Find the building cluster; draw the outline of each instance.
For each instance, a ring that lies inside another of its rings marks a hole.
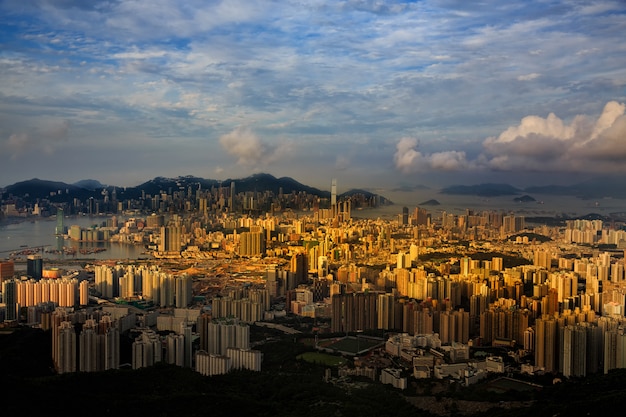
[[[241,328],[276,317],[277,311],[318,320],[320,331],[335,334],[370,332],[402,336],[387,343],[387,351],[410,364],[414,375],[456,375],[469,381],[481,377],[480,366],[499,370],[503,364],[494,358],[486,365],[470,361],[469,348],[500,346],[509,350],[525,371],[554,373],[575,377],[626,367],[626,342],[625,327],[626,289],[625,263],[626,231],[623,224],[598,220],[571,220],[558,227],[531,223],[526,217],[500,211],[442,213],[436,218],[424,208],[405,209],[393,220],[353,218],[352,200],[340,201],[333,192],[327,207],[301,194],[275,196],[269,193],[235,193],[233,188],[182,190],[143,197],[141,208],[153,210],[153,214],[120,222],[111,220],[112,235],[127,235],[129,242],[143,241],[156,257],[173,262],[191,259],[198,263],[223,262],[244,272],[229,276],[233,282],[248,280],[248,285],[223,286],[219,293],[206,296],[204,305],[194,305],[194,275],[165,272],[157,261],[139,265],[96,265],[93,282],[57,278],[53,286],[41,277],[12,278],[13,272],[3,272],[3,319],[18,320],[23,308],[66,308],[87,306],[96,297],[102,300],[120,300],[139,308],[148,306],[177,310],[197,309],[196,319],[160,319],[160,328],[172,332],[166,340],[150,326],[145,315],[133,347],[133,366],[147,366],[165,358],[183,366],[194,366],[206,376],[236,368],[260,369],[260,353],[251,350]],[[311,203],[304,212],[285,210],[286,202],[301,199]],[[185,337],[190,332],[201,335],[197,349]],[[86,329],[98,329],[98,319],[92,318]],[[99,233],[79,230],[82,239]],[[384,378],[392,382],[396,372],[388,371]]]
[[[28,276],[16,277],[12,260],[0,263],[2,274],[2,302],[0,306],[0,323],[7,325],[20,323],[52,331],[52,358],[57,373],[80,372],[94,372],[120,368],[120,337],[131,337],[132,341],[129,364],[134,369],[150,366],[162,361],[180,366],[189,367],[205,375],[214,375],[236,369],[261,370],[262,353],[250,348],[249,323],[264,318],[250,316],[244,321],[233,315],[242,310],[226,302],[226,296],[221,311],[216,301],[217,315],[206,314],[201,308],[189,308],[192,303],[191,278],[185,274],[175,275],[162,272],[157,266],[114,265],[98,265],[94,267],[94,280],[78,279],[75,273],[46,278],[44,273],[39,280]],[[269,301],[268,292],[250,291],[254,300],[264,302],[261,312],[265,311]],[[242,297],[233,291],[230,296]]]

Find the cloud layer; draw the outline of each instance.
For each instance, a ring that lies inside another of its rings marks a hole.
[[[87,176],[105,182],[131,186],[158,175],[240,176],[243,171],[266,169],[277,175],[301,176],[314,185],[326,185],[336,175],[352,185],[395,182],[400,174],[410,179],[415,172],[452,173],[467,170],[575,170],[621,172],[623,105],[626,100],[626,8],[621,1],[600,0],[592,4],[562,0],[524,2],[433,0],[414,1],[308,0],[301,1],[191,0],[80,1],[76,0],[4,0],[0,10],[0,186],[35,176],[71,181]],[[106,163],[96,165],[88,162],[96,152]],[[54,168],[45,163],[52,154],[58,163]]]
[[[447,151],[428,154],[422,154],[417,150],[418,141],[414,138],[403,138],[398,141],[394,157],[395,167],[402,172],[407,173],[434,170],[479,170],[561,172],[626,173],[626,166],[623,162],[626,157],[626,105],[612,100],[606,104],[601,114],[595,121],[585,115],[578,115],[568,124],[553,113],[544,118],[534,115],[524,117],[519,124],[508,128],[496,137],[490,137],[483,141],[482,153],[473,160],[468,162],[464,151]]]

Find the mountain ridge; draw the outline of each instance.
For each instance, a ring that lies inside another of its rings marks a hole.
[[[474,195],[482,197],[490,197],[525,194],[544,194],[568,196],[572,196],[584,199],[621,198],[626,198],[626,189],[620,179],[608,177],[598,177],[583,182],[579,182],[571,185],[550,185],[530,186],[523,188],[515,187],[509,184],[501,183],[486,183],[470,185],[453,185],[443,188],[439,191],[441,194],[462,195]]]
[[[68,198],[76,198],[87,199],[91,197],[98,198],[105,192],[111,194],[114,190],[118,199],[139,198],[144,194],[155,195],[164,191],[176,191],[192,189],[209,189],[213,187],[230,187],[234,182],[235,192],[261,192],[270,191],[277,195],[281,192],[286,195],[295,192],[304,192],[315,195],[321,198],[330,198],[331,192],[306,185],[290,177],[283,177],[277,178],[270,174],[264,173],[256,173],[244,178],[231,178],[224,180],[207,179],[191,175],[172,177],[157,176],[134,187],[124,187],[112,185],[104,185],[94,179],[81,180],[71,184],[63,182],[35,178],[18,182],[0,189],[0,195],[5,198],[10,195],[16,197],[33,199],[46,198],[53,201]],[[359,193],[367,198],[378,196],[382,204],[394,204],[383,196],[360,189],[352,189],[338,195],[338,197],[351,196]]]

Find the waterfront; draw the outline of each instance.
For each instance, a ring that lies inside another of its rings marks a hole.
[[[526,202],[516,202],[515,198],[521,195],[510,195],[491,197],[483,197],[471,195],[462,195],[442,194],[436,189],[426,188],[410,191],[370,190],[384,196],[393,202],[393,205],[355,211],[352,213],[353,217],[389,219],[400,214],[403,207],[407,207],[410,214],[418,205],[432,213],[433,218],[439,218],[443,211],[454,214],[464,214],[468,209],[477,212],[492,210],[510,212],[527,217],[575,217],[595,213],[605,216],[615,213],[621,213],[626,212],[626,199],[607,198],[598,200],[587,200],[572,196],[567,196],[543,194],[531,195],[536,201]],[[430,200],[436,200],[440,205],[423,205]]]
[[[142,245],[135,245],[111,242],[82,242],[74,241],[55,235],[56,217],[49,218],[35,218],[8,220],[0,223],[0,259],[9,257],[11,253],[22,253],[24,258],[29,252],[41,254],[44,258],[57,261],[78,259],[136,259],[146,256],[144,253],[145,249]],[[110,217],[102,216],[81,216],[64,218],[66,226],[78,225],[84,228],[95,226],[100,226]]]
[[[514,201],[514,196],[483,197],[440,194],[437,190],[427,189],[408,192],[382,190],[378,192],[395,203],[391,205],[352,211],[352,217],[391,220],[401,214],[403,207],[408,207],[410,214],[417,205],[431,212],[434,219],[439,218],[444,211],[455,214],[462,214],[468,209],[477,212],[489,210],[512,212],[517,215],[529,217],[581,216],[592,213],[608,216],[612,213],[626,212],[626,200],[620,199],[584,200],[576,197],[547,195],[535,196],[537,202],[519,203]],[[0,223],[0,259],[9,257],[12,252],[24,252],[23,259],[29,251],[44,255],[46,259],[60,261],[88,259],[113,259],[117,260],[147,258],[144,246],[111,242],[82,242],[74,241],[55,235],[56,217],[47,218],[8,219]],[[112,216],[74,216],[64,218],[64,226],[78,225],[85,229],[97,226],[105,226],[107,221]],[[435,206],[421,205],[428,200],[437,200],[440,204]],[[126,220],[123,216],[117,216],[120,223]],[[311,214],[302,211],[298,216]]]

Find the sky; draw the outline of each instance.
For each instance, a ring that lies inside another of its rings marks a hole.
[[[334,177],[340,188],[360,188],[507,182],[517,186],[570,183],[600,175],[626,175],[626,9],[625,1],[497,0],[474,1],[456,0],[394,1],[347,0],[223,0],[104,0],[0,0],[0,187],[33,178],[67,182],[93,178],[107,185],[134,186],[154,178],[191,175],[209,179],[242,178],[258,172],[291,177],[305,184],[328,189]]]

